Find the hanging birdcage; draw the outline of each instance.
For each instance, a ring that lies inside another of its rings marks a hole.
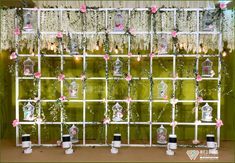
[[[167,41],[166,36],[161,36],[158,40],[158,54],[166,54],[167,52]]]
[[[69,88],[69,94],[71,98],[76,98],[78,93],[78,86],[75,80],[71,82]]]
[[[122,121],[123,113],[122,114],[123,107],[118,103],[117,103],[112,107],[113,115],[112,120],[116,122],[121,121]]]
[[[32,31],[33,29],[33,17],[31,13],[30,12],[26,12],[28,13],[25,13],[24,18],[24,24],[23,29],[26,31]]]
[[[75,39],[71,37],[73,36],[70,34],[68,34],[69,39],[68,44],[68,48],[71,56],[72,55],[78,55],[79,54],[78,49],[78,44],[77,44]]]
[[[24,68],[24,75],[27,76],[32,76],[34,73],[34,63],[30,58],[26,58],[28,59],[23,62]]]
[[[34,112],[35,108],[29,101],[24,107],[23,105],[24,119],[24,120],[29,121],[33,121],[34,119]]]
[[[213,117],[212,118],[212,114],[213,108],[210,106],[209,105],[207,102],[202,108],[201,111],[202,109],[202,119],[201,120],[205,122],[211,122]]]
[[[157,130],[157,143],[160,144],[166,144],[167,142],[167,129],[163,127],[165,126],[161,125]]]
[[[117,76],[116,77],[122,76],[122,67],[123,63],[121,62],[119,58],[117,58],[113,66],[113,76]]]
[[[213,69],[212,71],[213,62],[209,60],[211,59],[207,58],[202,64],[202,76],[209,77],[213,74],[212,73]]]
[[[213,19],[215,13],[212,11],[208,11],[210,10],[204,12],[206,13],[203,14],[202,21],[202,30],[205,31],[214,31],[216,26],[216,21],[215,23],[214,17]]]
[[[114,31],[123,31],[124,29],[124,19],[121,13],[117,13],[114,18]]]
[[[167,87],[168,87],[166,83],[163,81],[161,81],[158,85],[158,97],[161,98],[165,98],[167,95]]]
[[[77,143],[79,141],[78,138],[78,133],[79,131],[77,127],[73,124],[69,129],[69,132],[72,144],[73,143]]]

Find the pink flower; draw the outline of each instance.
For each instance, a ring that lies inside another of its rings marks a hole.
[[[58,32],[57,34],[57,38],[62,38],[63,37],[63,33],[62,32]]]
[[[41,118],[37,118],[36,121],[36,123],[40,124],[42,121],[42,119]]]
[[[107,117],[103,119],[103,124],[109,124],[110,123],[110,119],[111,118]]]
[[[132,53],[130,51],[128,54],[129,59],[132,55]]]
[[[65,101],[66,99],[66,97],[64,96],[62,96],[58,99],[61,101]]]
[[[222,10],[226,8],[228,6],[224,3],[220,3],[219,6],[221,10],[222,8]]]
[[[109,55],[107,54],[105,54],[103,58],[105,59],[105,61],[109,60]]]
[[[11,61],[12,59],[16,59],[17,57],[17,53],[16,52],[12,52],[10,56]]]
[[[81,80],[83,81],[87,78],[86,77],[83,73],[81,76]]]
[[[203,100],[203,98],[199,96],[197,99],[197,102],[202,102]]]
[[[171,33],[172,37],[176,38],[175,37],[177,36],[177,32],[176,31],[172,31]]]
[[[156,13],[158,9],[157,6],[152,6],[151,8],[151,12],[152,14]]]
[[[152,58],[156,55],[154,53],[150,53],[149,57],[150,55],[150,58]]]
[[[132,79],[132,77],[129,73],[125,78],[126,81],[131,81]]]
[[[216,126],[217,128],[222,126],[223,124],[222,120],[218,119],[216,119]]]
[[[39,72],[35,72],[37,73],[34,73],[35,78],[39,79],[41,77],[41,73]]]
[[[198,74],[196,78],[196,81],[202,81],[202,77]]]
[[[86,5],[84,4],[82,4],[80,8],[80,12],[85,13],[86,11]]]
[[[115,27],[117,30],[123,30],[124,29],[124,25],[122,24],[116,24]]]
[[[19,121],[20,120],[17,119],[13,120],[12,125],[14,127],[18,126],[19,125]]]
[[[162,98],[166,100],[168,99],[168,96],[166,95]]]
[[[59,81],[63,81],[65,77],[65,75],[63,74],[61,74],[57,77]]]
[[[16,28],[14,31],[15,36],[16,35],[20,35],[21,32],[19,28]]]
[[[126,99],[127,103],[130,103],[132,101],[131,97],[129,97]]]
[[[26,27],[28,29],[32,29],[32,24],[27,24]]]
[[[170,126],[176,127],[177,125],[177,121],[172,121],[174,122],[171,122]]]
[[[36,103],[40,101],[40,98],[39,97],[35,97],[34,99],[34,103],[35,101]]]
[[[135,29],[133,28],[129,28],[129,32],[131,35],[135,35]]]

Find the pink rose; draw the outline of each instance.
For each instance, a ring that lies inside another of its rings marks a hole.
[[[226,8],[228,6],[224,3],[220,3],[219,6],[221,10],[222,8],[222,10]]]
[[[129,59],[132,55],[132,53],[130,51],[128,54]]]
[[[130,103],[132,99],[130,98],[132,97],[129,97],[126,99],[127,103]]]
[[[20,35],[20,29],[18,28],[17,27],[14,31],[15,36],[16,35]]]
[[[82,4],[80,8],[80,11],[83,13],[87,12],[86,11],[86,5],[84,4]]]
[[[129,32],[131,35],[135,35],[135,29],[133,28],[129,28]]]
[[[203,98],[199,96],[197,99],[197,102],[202,102],[203,100]]]
[[[57,38],[62,38],[63,37],[63,33],[62,32],[58,32],[57,34]]]
[[[37,118],[36,121],[36,123],[40,124],[42,121],[42,119],[41,118]]]
[[[103,120],[103,124],[109,124],[110,122],[110,118],[106,117],[108,118],[104,118]]]
[[[196,81],[202,81],[202,77],[198,74],[196,78]]]
[[[217,128],[222,126],[223,124],[222,120],[218,119],[216,119],[216,126]]]
[[[156,55],[154,53],[150,53],[150,58],[152,58]]]
[[[11,61],[12,59],[16,59],[17,57],[17,53],[16,52],[12,52],[10,56]]]
[[[129,73],[125,78],[126,81],[131,81],[132,79],[132,77]]]
[[[87,78],[86,77],[83,73],[81,76],[81,80],[83,81]]]
[[[17,119],[13,120],[12,125],[14,127],[18,126],[19,125],[19,121],[20,120]]]
[[[175,37],[177,36],[177,32],[176,31],[172,31],[171,33],[172,37],[176,38]]]
[[[156,13],[158,9],[157,6],[152,6],[151,8],[151,12],[152,14]]]
[[[62,96],[58,99],[61,101],[65,101],[66,99],[66,97],[64,96]]]
[[[177,126],[177,122],[176,121],[172,121],[174,122],[171,122],[170,126],[176,127]]]
[[[34,73],[35,78],[39,79],[41,77],[41,73],[39,72],[35,72],[37,73]]]
[[[105,54],[103,58],[105,59],[105,61],[109,60],[109,55],[107,54]]]
[[[59,81],[63,81],[65,79],[65,75],[63,74],[61,74],[57,77]]]

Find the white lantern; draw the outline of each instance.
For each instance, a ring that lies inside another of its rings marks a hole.
[[[117,58],[113,66],[113,76],[119,77],[122,76],[122,67],[123,63],[121,62],[119,58]]]
[[[167,41],[166,37],[162,36],[158,39],[158,54],[166,54],[167,52]]]
[[[71,34],[69,34],[69,39],[68,46],[70,53],[70,55],[78,55],[79,54],[78,49],[78,45],[75,40],[76,39],[73,39]]]
[[[27,105],[23,106],[24,118],[24,120],[29,121],[33,121],[34,119],[34,113],[35,107],[29,102],[28,101]]]
[[[161,81],[158,86],[158,96],[159,98],[163,98],[166,97],[167,93],[167,87],[168,87],[166,83],[163,81]]]
[[[116,122],[121,121],[122,121],[123,113],[122,114],[123,107],[118,103],[116,103],[112,108],[113,113],[113,117],[112,120]]]
[[[71,82],[69,88],[69,94],[71,98],[77,98],[78,90],[78,86],[75,80]]]
[[[209,60],[211,59],[207,58],[202,64],[202,76],[209,77],[213,74],[212,73],[213,69],[212,71],[213,62]]]
[[[205,31],[214,31],[216,27],[216,23],[214,19],[214,17],[213,19],[215,13],[212,11],[208,11],[210,10],[206,11],[205,12],[202,18],[202,30]]]
[[[124,19],[121,13],[117,13],[114,18],[114,31],[123,31],[124,29]]]
[[[202,121],[207,122],[211,122],[213,117],[212,116],[212,112],[213,108],[212,107],[207,104],[209,103],[206,103],[202,108]]]
[[[157,143],[160,144],[166,144],[167,142],[167,132],[166,127],[165,129],[163,125],[161,125],[157,130]]]
[[[78,133],[79,131],[77,127],[73,124],[71,128],[70,126],[69,132],[72,144],[73,143],[77,143],[79,141],[78,138]]]
[[[34,73],[34,63],[30,58],[26,58],[28,59],[23,62],[24,68],[24,75],[27,76],[32,76]]]
[[[32,25],[33,21],[33,18],[31,13],[29,12],[27,12],[24,16],[24,25],[23,29],[26,31],[32,31],[33,29],[33,23]]]

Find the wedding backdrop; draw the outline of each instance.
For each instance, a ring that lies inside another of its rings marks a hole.
[[[9,126],[10,120],[15,128],[16,146],[22,145],[20,139],[22,134],[30,134],[33,146],[57,146],[64,134],[70,134],[74,146],[109,146],[112,142],[114,132],[122,135],[122,146],[141,146],[145,147],[158,146],[166,146],[169,134],[177,135],[178,146],[187,147],[205,147],[206,134],[214,134],[219,148],[221,145],[219,140],[229,140],[233,138],[232,127],[232,107],[234,99],[233,82],[234,62],[232,56],[234,52],[234,13],[226,8],[226,3],[209,1],[204,3],[188,2],[120,2],[96,2],[95,6],[93,2],[55,2],[37,1],[37,7],[31,8],[25,8],[1,9],[1,43],[2,57],[8,62],[2,63],[1,72],[8,71],[3,77],[8,76],[3,91],[8,100],[3,103],[2,97],[0,102],[11,111],[2,111],[3,115],[7,113],[11,114],[11,119],[6,118]],[[11,83],[15,86],[9,89]]]

